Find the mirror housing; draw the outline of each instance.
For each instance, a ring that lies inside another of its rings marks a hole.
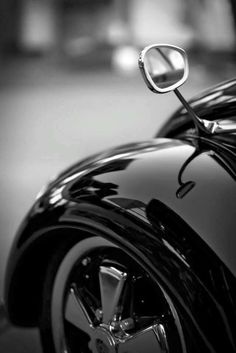
[[[140,54],[139,59],[139,67],[141,71],[143,78],[147,85],[153,92],[158,93],[166,93],[174,90],[183,84],[187,80],[189,71],[188,67],[188,63],[187,56],[184,50],[176,46],[164,44],[155,44],[146,47]]]

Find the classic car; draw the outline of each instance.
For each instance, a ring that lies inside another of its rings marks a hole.
[[[162,94],[173,91],[183,104],[152,139],[115,148],[95,155],[75,164],[49,183],[39,194],[34,204],[22,223],[13,244],[9,258],[5,283],[5,303],[9,319],[15,325],[26,327],[39,327],[43,349],[49,353],[88,353],[153,353],[236,352],[236,158],[236,80],[224,82],[206,91],[197,97],[187,102],[178,89],[188,78],[188,63],[185,51],[173,45],[160,44],[146,47],[140,54],[139,67],[147,85],[153,92]]]

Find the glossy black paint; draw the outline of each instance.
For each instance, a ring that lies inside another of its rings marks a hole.
[[[136,211],[138,217],[147,222],[145,210],[152,200],[158,200],[162,202],[182,218],[208,244],[236,276],[235,237],[235,219],[234,221],[236,196],[235,179],[235,166],[233,162],[229,166],[217,149],[202,143],[202,148],[199,152],[198,141],[194,141],[196,146],[187,142],[164,140],[155,142],[147,146],[137,153],[135,149],[121,158],[117,156],[108,158],[108,162],[101,162],[102,166],[90,171],[84,176],[74,180],[63,186],[63,197],[74,202],[78,202],[86,198],[95,203],[101,201],[105,204],[111,204],[133,215]],[[181,183],[191,180],[195,183],[194,188],[182,198],[177,195]],[[225,232],[227,235],[229,242],[225,242]],[[224,161],[225,169],[219,162]],[[227,166],[231,170],[231,174],[226,170]]]
[[[101,235],[117,243],[127,252],[142,264],[163,287],[170,296],[179,310],[189,350],[193,352],[222,352],[222,346],[226,352],[236,352],[235,336],[236,318],[235,308],[236,280],[235,236],[236,222],[235,212],[236,198],[236,186],[235,182],[236,170],[233,148],[220,146],[215,140],[186,136],[183,140],[158,139],[147,142],[126,146],[95,156],[72,167],[50,184],[42,196],[38,199],[24,222],[14,243],[8,267],[5,297],[10,319],[17,324],[32,325],[37,324],[37,316],[41,300],[40,283],[51,254],[61,241],[77,242],[84,237],[92,234]],[[34,276],[30,275],[34,267]]]

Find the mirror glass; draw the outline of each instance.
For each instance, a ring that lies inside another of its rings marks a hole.
[[[144,59],[144,66],[146,74],[149,76],[149,82],[150,80],[153,86],[154,83],[154,88],[160,89],[160,91],[167,92],[168,90],[176,88],[179,82],[181,84],[183,83],[182,79],[185,77],[186,59],[185,54],[179,51],[177,48],[165,46],[157,46],[149,49],[146,53]]]

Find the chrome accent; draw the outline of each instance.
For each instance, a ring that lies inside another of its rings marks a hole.
[[[213,121],[209,121],[201,119],[203,124],[207,130],[208,131],[212,134],[221,134],[225,133],[236,132],[236,122],[230,121],[227,119],[225,120],[221,119]]]
[[[91,320],[82,302],[79,297],[75,287],[71,287],[68,295],[66,300],[65,313],[65,319],[79,329],[85,332],[90,335],[91,335],[93,327],[92,321]]]
[[[149,353],[153,352],[158,353],[168,353],[168,346],[165,331],[164,332],[164,336],[162,330],[157,327],[160,325],[153,325],[133,335],[130,335],[122,340],[120,340],[118,352],[121,353],[133,352],[144,353]]]
[[[162,325],[163,324],[153,325],[153,329],[158,339],[159,344],[162,350],[162,352],[169,352],[168,342],[167,341],[167,337],[164,326]]]
[[[113,320],[115,314],[117,313],[119,301],[121,297],[123,289],[127,276],[127,274],[113,267],[100,266],[99,277],[100,288],[102,304],[103,319],[103,323],[108,324]]]

